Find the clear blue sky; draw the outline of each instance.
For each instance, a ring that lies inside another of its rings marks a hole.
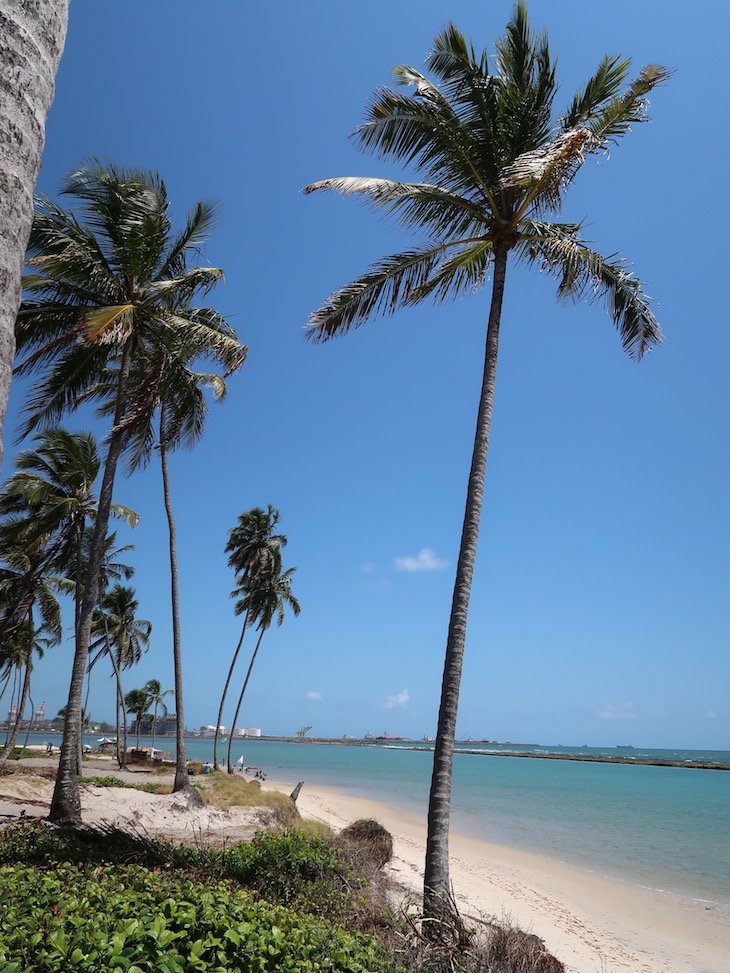
[[[227,272],[213,299],[251,349],[248,363],[212,415],[203,444],[171,461],[180,539],[188,726],[213,722],[225,669],[238,633],[223,547],[239,512],[271,502],[280,509],[303,612],[266,636],[241,722],[277,734],[311,723],[315,735],[363,734],[367,730],[417,736],[434,732],[446,631],[479,386],[488,291],[436,310],[427,305],[368,325],[325,347],[304,342],[307,313],[373,259],[404,246],[402,233],[353,200],[299,194],[304,184],[326,176],[386,173],[381,162],[358,152],[347,139],[372,92],[400,62],[422,65],[434,34],[451,18],[480,46],[491,45],[510,15],[509,0],[375,0],[364,6],[324,0],[273,4],[73,0],[68,39],[49,122],[40,189],[53,193],[64,173],[90,153],[161,172],[180,217],[200,197],[221,200],[222,220],[203,257]],[[473,593],[458,732],[463,736],[569,744],[730,747],[728,442],[726,200],[709,187],[727,171],[727,43],[730,9],[716,3],[704,20],[690,4],[532,0],[531,18],[549,29],[565,103],[606,51],[672,66],[677,75],[652,97],[652,124],[640,126],[607,158],[589,162],[574,185],[565,213],[587,221],[587,234],[604,253],[625,252],[656,301],[666,343],[638,366],[626,357],[603,307],[557,305],[551,283],[516,267],[508,280],[486,501]],[[138,509],[143,521],[133,535],[140,612],[154,623],[153,646],[126,688],[156,677],[172,685],[164,523],[158,471],[118,483],[117,499]],[[36,670],[34,697],[52,712],[65,703],[72,646],[68,640]],[[98,675],[90,709],[95,718],[112,718],[111,681]],[[22,400],[16,385],[6,431],[10,440]],[[79,414],[68,425],[94,427]]]

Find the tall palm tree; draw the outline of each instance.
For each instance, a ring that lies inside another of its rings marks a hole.
[[[286,607],[290,608],[296,617],[300,612],[300,604],[291,591],[292,578],[297,568],[292,568],[282,571],[280,563],[271,562],[268,568],[257,572],[247,583],[248,589],[243,599],[250,623],[255,624],[259,634],[248,667],[237,703],[230,731],[227,750],[227,769],[229,774],[233,772],[231,756],[234,731],[263,636],[275,618],[279,627],[284,621]]]
[[[424,182],[352,177],[329,179],[309,185],[304,192],[326,189],[361,196],[395,216],[402,226],[423,231],[426,242],[380,260],[358,279],[336,291],[309,319],[311,338],[322,342],[361,324],[374,312],[389,313],[431,297],[438,303],[472,292],[492,277],[483,378],[449,626],[429,806],[424,902],[425,914],[434,917],[449,899],[448,835],[453,749],[467,616],[480,519],[493,403],[501,311],[508,262],[535,265],[558,281],[558,297],[604,299],[626,351],[636,360],[660,340],[660,329],[640,285],[623,260],[606,259],[589,246],[578,223],[548,219],[559,212],[565,192],[588,155],[603,152],[646,116],[646,95],[669,75],[666,69],[650,64],[626,85],[630,61],[608,55],[561,115],[554,115],[555,68],[545,35],[536,36],[530,27],[524,3],[518,1],[504,36],[496,41],[496,57],[476,52],[453,24],[436,37],[426,64],[436,81],[408,65],[395,68],[396,83],[413,89],[411,94],[385,89],[377,92],[355,137],[363,149],[407,165],[423,174]]]
[[[147,692],[144,688],[132,689],[126,694],[125,699],[127,710],[131,712],[135,715],[136,723],[136,738],[137,750],[140,746],[141,724],[148,712],[150,699]]]
[[[80,823],[80,803],[73,758],[80,732],[81,697],[116,469],[134,419],[129,376],[136,360],[153,360],[155,347],[179,333],[192,343],[214,348],[227,369],[237,368],[243,355],[226,322],[212,309],[191,306],[196,296],[211,289],[223,275],[217,267],[187,267],[187,255],[205,239],[212,217],[212,207],[199,202],[180,234],[174,235],[165,185],[158,175],[93,161],[68,177],[60,191],[78,201],[78,217],[45,198],[39,204],[29,242],[28,261],[32,273],[24,280],[25,298],[16,322],[16,339],[22,360],[15,370],[20,374],[41,372],[27,403],[26,431],[53,423],[64,413],[91,399],[113,410],[80,616],[58,773],[49,817],[53,820]]]
[[[0,462],[3,454],[2,426],[6,405],[15,345],[13,327],[21,295],[21,278],[24,256],[33,217],[33,194],[44,142],[45,120],[53,98],[55,74],[64,45],[68,18],[68,0],[37,0],[32,4],[19,0],[7,0],[3,5],[2,30],[0,34]]]
[[[163,717],[168,715],[168,708],[163,700],[175,692],[171,689],[162,691],[160,681],[156,679],[152,679],[147,682],[143,688],[148,693],[149,701],[148,705],[153,706],[152,733],[152,744],[154,749],[155,741],[157,716],[159,708],[162,712]]]
[[[225,702],[247,628],[249,616],[245,595],[251,578],[260,571],[281,569],[281,549],[287,544],[287,538],[282,534],[274,534],[280,516],[279,512],[270,503],[265,511],[257,506],[239,515],[237,525],[229,531],[229,538],[225,551],[229,554],[228,565],[235,569],[237,585],[231,596],[237,599],[234,609],[236,616],[243,615],[243,623],[240,635],[231,660],[219,706],[214,737],[214,769],[218,767],[218,743]]]
[[[200,794],[191,787],[187,768],[183,687],[182,642],[179,596],[179,571],[177,553],[177,532],[171,496],[168,454],[179,448],[191,450],[201,438],[208,412],[206,389],[220,402],[227,394],[226,380],[219,373],[197,370],[198,364],[206,360],[219,367],[227,375],[243,364],[248,349],[241,343],[238,364],[229,365],[214,344],[175,333],[168,336],[153,349],[153,356],[148,361],[138,358],[130,374],[130,400],[135,404],[131,412],[126,450],[128,471],[133,471],[149,462],[155,443],[159,452],[164,504],[168,526],[173,657],[176,704],[176,765],[173,792],[185,791],[190,802],[201,802]],[[222,322],[220,327],[236,342],[235,332]]]
[[[126,764],[126,737],[127,721],[126,702],[121,683],[121,672],[138,664],[149,647],[152,624],[147,620],[137,618],[138,602],[132,587],[117,584],[101,596],[99,610],[95,613],[89,659],[89,674],[101,657],[107,657],[111,663],[116,686],[117,711],[117,759],[121,768]],[[123,742],[120,749],[119,714],[121,709]]]

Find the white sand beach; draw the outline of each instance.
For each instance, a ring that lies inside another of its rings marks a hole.
[[[548,858],[451,833],[451,876],[458,903],[464,914],[507,919],[542,938],[551,952],[563,961],[571,973],[726,973],[730,970],[730,909],[619,883]],[[297,803],[302,816],[320,820],[337,829],[360,817],[377,818],[394,836],[393,878],[414,891],[414,898],[420,893],[425,851],[425,820],[406,811],[320,786],[307,787],[305,783]],[[265,787],[289,793],[296,782],[267,781]]]

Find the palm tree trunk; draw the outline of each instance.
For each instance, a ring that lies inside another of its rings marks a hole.
[[[134,345],[133,333],[125,341],[119,370],[115,409],[94,527],[85,579],[78,633],[73,663],[58,770],[48,820],[77,825],[81,824],[81,808],[77,776],[75,772],[82,730],[81,721],[81,702],[85,670],[87,665],[93,613],[99,594],[99,581],[104,555],[104,544],[108,526],[116,468],[124,443],[125,433],[121,425],[126,406],[129,373]]]
[[[30,688],[30,678],[32,670],[32,662],[30,657],[24,668],[24,677],[15,720],[9,737],[0,756],[0,766],[4,765],[13,753],[18,734],[22,723],[22,719]]]
[[[120,769],[127,769],[127,712],[121,682],[121,672],[113,651],[110,638],[107,617],[102,613],[107,653],[110,659],[115,678],[117,696],[116,715],[116,748],[118,765]],[[119,712],[121,708],[123,718],[123,742],[121,756],[119,743],[120,735]]]
[[[68,17],[68,0],[6,0],[0,12],[0,460],[3,452],[2,430],[15,347],[14,327],[21,296],[21,276],[33,215],[33,194],[43,146],[46,116],[53,98],[55,74],[64,44]]]
[[[26,733],[21,751],[21,756],[23,756],[27,748],[30,734],[35,717],[35,709],[34,702],[30,693],[30,689],[29,687],[28,696],[28,700],[30,704],[30,716],[26,725]]]
[[[219,728],[221,724],[226,697],[244,638],[248,620],[248,612],[246,612],[242,629],[241,634],[234,652],[221,698],[217,719],[214,738],[214,769],[218,769],[218,753],[217,748],[219,736]]]
[[[176,713],[176,763],[173,793],[185,792],[190,800],[202,805],[202,799],[196,790],[191,786],[188,773],[186,757],[181,647],[176,530],[170,495],[167,456],[164,438],[164,428],[163,415],[161,411],[160,422],[160,453],[164,503],[168,522],[169,542],[174,672]]]
[[[229,774],[233,773],[231,758],[232,745],[235,726],[238,719],[242,703],[248,684],[265,629],[262,628],[249,664],[245,678],[237,704],[230,731],[227,752],[227,770]]]
[[[22,717],[30,690],[30,679],[33,667],[34,636],[35,636],[33,620],[33,606],[32,601],[28,611],[29,633],[28,655],[26,662],[23,683],[19,698],[15,721],[12,732],[6,740],[5,746],[0,756],[0,766],[4,765],[12,754],[22,721]]]
[[[16,665],[12,665],[12,683],[11,694],[8,713],[6,724],[6,732],[5,741],[3,746],[6,747],[10,738],[11,728],[11,715],[14,709],[17,717],[16,691],[19,697],[19,692],[18,669]]]
[[[152,724],[152,747],[154,751],[155,746],[156,734],[156,727],[157,711],[158,705],[155,701],[154,710]]]
[[[501,311],[505,283],[508,247],[497,242],[494,249],[494,277],[487,333],[483,378],[468,486],[464,519],[448,631],[428,814],[424,886],[424,916],[433,919],[451,913],[449,873],[449,831],[453,754],[468,611],[483,499],[486,466],[492,419]]]

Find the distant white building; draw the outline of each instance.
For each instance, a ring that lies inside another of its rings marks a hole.
[[[261,737],[262,733],[261,728],[251,727],[245,727],[236,729],[233,736],[241,738],[248,737]]]
[[[215,725],[205,725],[200,727],[199,732],[199,736],[206,738],[214,738],[215,736],[216,729]],[[226,735],[227,729],[224,725],[220,725],[218,728],[220,735]]]

